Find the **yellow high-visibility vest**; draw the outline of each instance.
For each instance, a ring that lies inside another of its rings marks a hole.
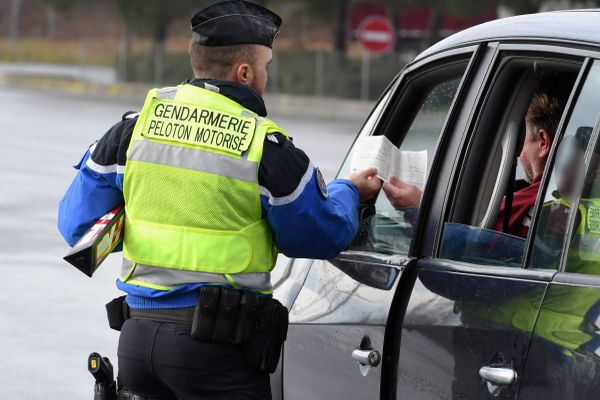
[[[585,199],[581,198],[579,204],[579,211],[581,214],[581,220],[579,225],[573,235],[567,259],[566,272],[588,273],[596,275],[600,274],[600,199]]]
[[[154,89],[149,92],[132,134],[124,174],[124,194],[126,214],[123,254],[125,268],[120,280],[141,286],[167,290],[180,283],[203,281],[220,281],[217,276],[225,276],[230,283],[244,285],[244,278],[250,277],[254,280],[270,271],[276,263],[277,251],[272,233],[262,215],[258,177],[258,171],[266,135],[275,132],[286,134],[273,121],[261,117],[221,94],[189,84],[184,84],[174,88]]]

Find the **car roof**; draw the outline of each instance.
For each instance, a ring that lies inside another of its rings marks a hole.
[[[536,41],[573,42],[585,45],[600,46],[600,9],[583,9],[581,10],[557,11],[504,18],[481,24],[455,34],[435,44],[420,54],[415,60],[419,60],[436,53],[449,49],[476,43],[500,40],[519,41]]]

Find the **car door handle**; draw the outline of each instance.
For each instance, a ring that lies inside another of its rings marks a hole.
[[[486,366],[482,366],[479,371],[479,374],[482,379],[488,382],[492,383],[496,385],[507,386],[513,384],[517,377],[517,373],[513,368]]]
[[[364,366],[377,367],[381,361],[381,357],[380,353],[376,350],[370,349],[362,349],[358,348],[352,351],[352,358],[360,364]]]

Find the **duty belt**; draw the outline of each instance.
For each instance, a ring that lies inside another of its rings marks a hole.
[[[187,308],[161,309],[145,309],[129,308],[129,313],[128,317],[132,319],[148,319],[163,322],[167,322],[188,324],[192,324],[194,317],[195,307],[189,307]]]
[[[260,371],[272,373],[278,364],[282,345],[286,338],[288,325],[288,309],[275,299],[260,295],[253,291],[239,290],[218,286],[201,286],[198,292],[198,301],[195,307],[168,309],[134,309],[127,306],[125,296],[115,299],[106,305],[110,327],[119,331],[126,319],[147,319],[156,321],[182,323],[190,326],[190,336],[198,341],[242,346],[246,361]]]

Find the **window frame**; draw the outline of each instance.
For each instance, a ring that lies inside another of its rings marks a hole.
[[[423,261],[430,266],[438,268],[442,265],[451,270],[462,270],[473,273],[478,272],[485,272],[494,275],[501,274],[505,276],[536,278],[546,280],[550,280],[556,274],[556,270],[529,269],[529,265],[532,252],[535,233],[533,225],[526,240],[523,261],[520,268],[499,265],[495,266],[485,266],[453,260],[447,260],[440,257],[444,227],[445,223],[450,221],[454,205],[454,198],[464,177],[465,160],[471,150],[471,144],[478,130],[479,116],[486,105],[488,97],[496,82],[498,68],[502,66],[502,55],[509,53],[518,56],[526,56],[550,58],[554,58],[558,61],[578,59],[581,63],[580,68],[561,119],[557,135],[562,136],[577,99],[583,84],[581,78],[583,70],[587,73],[590,64],[587,60],[592,58],[596,59],[600,58],[600,53],[589,49],[580,49],[558,44],[549,45],[491,42],[486,45],[492,53],[491,58],[485,78],[473,104],[473,110],[466,124],[456,160],[457,165],[453,171],[447,197],[443,207],[442,218],[435,234],[431,262]],[[549,165],[553,166],[559,140],[554,140],[545,170],[541,186],[537,196],[534,211],[533,223],[537,225],[541,207],[540,203],[549,179],[548,171]],[[598,123],[593,134],[598,135]],[[561,270],[565,267],[561,262]]]
[[[442,84],[452,79],[444,75],[451,75],[445,70],[450,65],[454,67],[459,64],[467,64],[443,124],[440,139],[446,131],[448,120],[455,110],[455,101],[459,94],[463,82],[469,67],[471,59],[459,55],[457,56],[449,57],[442,62],[409,72],[403,77],[403,81],[399,85],[398,90],[390,100],[387,106],[387,111],[383,117],[379,122],[378,130],[383,134],[389,133],[390,130],[394,130],[397,134],[392,138],[387,136],[396,146],[400,147],[414,123],[416,118],[428,96],[436,88]],[[426,96],[420,99],[419,103],[414,103],[416,93],[421,85],[431,78],[432,73],[442,75],[441,79],[433,85],[429,84],[422,85],[432,89]],[[412,112],[409,118],[398,118],[397,115],[410,103],[417,104],[417,106],[412,105]],[[400,126],[389,127],[394,123]],[[439,139],[436,145],[436,150],[439,146]]]
[[[340,167],[338,177],[358,137],[369,136],[389,126],[390,121],[394,120],[401,102],[410,88],[416,80],[422,80],[424,75],[430,77],[431,73],[444,68],[449,63],[465,62],[466,66],[456,92],[445,118],[436,146],[436,150],[432,160],[431,169],[423,193],[421,204],[422,210],[428,198],[427,194],[434,190],[431,183],[438,167],[440,155],[439,149],[447,142],[452,130],[456,114],[462,110],[462,104],[474,70],[478,67],[478,51],[481,46],[467,46],[440,53],[406,66],[387,89],[393,93],[386,100],[387,90],[382,96],[367,119],[367,121],[372,117],[372,113],[378,108],[381,101],[386,101],[380,114],[370,130],[365,130],[367,123],[363,125]],[[344,250],[336,258],[349,261],[367,259],[388,264],[393,264],[403,267],[411,259],[415,249],[418,245],[420,225],[418,222],[408,254],[396,254],[390,255],[368,251]],[[411,118],[410,124],[405,124],[405,129],[394,138],[393,142],[397,145],[403,142],[415,119]],[[417,115],[423,103],[420,103],[413,117]],[[445,79],[441,79],[437,84],[441,84]]]
[[[472,177],[468,176],[477,174],[468,168],[471,161],[469,157],[475,151],[474,148],[482,138],[483,133],[479,133],[484,129],[486,123],[485,118],[490,111],[490,107],[493,106],[488,103],[497,101],[501,94],[495,93],[492,90],[500,83],[507,79],[503,70],[508,63],[515,62],[523,63],[528,61],[527,58],[534,62],[534,58],[542,59],[546,62],[554,62],[554,57],[550,57],[545,53],[533,54],[529,52],[525,53],[502,53],[498,52],[495,62],[494,70],[490,79],[486,84],[485,94],[481,98],[477,108],[477,117],[469,129],[467,142],[463,148],[463,153],[461,157],[461,164],[459,168],[459,175],[457,178],[457,187],[455,187],[455,193],[460,192],[460,184],[465,180],[471,183]],[[449,222],[450,216],[456,218],[456,209],[460,207],[458,203],[465,195],[461,194],[458,198],[451,202],[449,212],[446,216],[445,222]],[[501,95],[506,96],[507,101],[515,97],[515,92],[506,92]],[[579,75],[583,66],[583,61],[582,59],[578,74]],[[496,134],[493,139],[496,142],[500,141]],[[504,122],[505,116],[500,122]],[[482,197],[478,193],[477,198]],[[515,85],[519,84],[521,82],[516,82]],[[578,83],[576,80],[574,86]],[[564,112],[561,118],[564,118]],[[555,60],[560,62],[563,60]],[[556,142],[554,140],[553,147]],[[561,126],[559,126],[559,133]]]
[[[561,258],[558,270],[561,276],[564,274],[575,277],[575,281],[588,282],[590,283],[595,282],[600,283],[600,275],[593,275],[566,271],[567,259],[574,231],[577,213],[573,211],[576,207],[572,207],[566,229],[566,234],[564,238]],[[581,198],[585,177],[587,175],[594,149],[599,144],[600,136],[600,112],[599,110],[585,154],[585,173],[578,177],[576,193],[577,193],[576,202],[578,208]],[[592,67],[596,63],[600,64],[600,56],[592,58],[587,58],[589,62],[586,80]],[[579,92],[577,98],[579,101]],[[584,80],[582,87],[585,82]]]
[[[585,84],[593,63],[591,57],[586,57],[583,62],[582,66],[566,105],[558,127],[544,171],[543,176],[537,196],[532,217],[532,223],[526,244],[524,258],[523,260],[525,269],[538,270],[542,269],[531,268],[531,263],[536,235],[544,202],[544,196],[548,188],[556,161],[559,146],[563,139],[567,127],[571,119],[574,110],[578,103],[582,89]],[[564,268],[565,256],[565,250],[568,246],[570,238],[570,229],[575,220],[576,213],[572,212],[573,207],[569,213],[568,223],[565,229],[567,233],[563,239],[562,253],[558,270],[548,270],[552,272],[560,271]],[[577,195],[577,202],[579,202],[580,195]],[[590,140],[592,143],[594,131]],[[586,168],[587,166],[587,151],[586,153]],[[579,182],[576,187],[580,189]]]

